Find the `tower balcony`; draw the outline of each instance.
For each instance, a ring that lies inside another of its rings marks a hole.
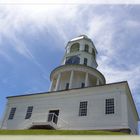
[[[51,72],[50,78],[51,82],[50,91],[66,90],[76,88],[82,88],[92,86],[100,85],[104,85],[106,82],[104,77],[98,70],[88,66],[77,64],[72,64],[68,65],[63,65],[58,67]]]

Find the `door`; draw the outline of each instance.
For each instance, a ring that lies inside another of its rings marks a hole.
[[[52,122],[51,121],[55,123],[56,125],[57,123],[59,114],[59,110],[50,110],[49,113],[48,118],[48,122]]]

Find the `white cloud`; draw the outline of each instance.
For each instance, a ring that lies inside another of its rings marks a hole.
[[[127,27],[128,28],[140,28],[140,24],[139,21],[133,20],[127,20],[125,24]]]
[[[135,90],[139,88],[140,81],[140,77],[138,76],[140,71],[140,66],[136,66],[127,62],[129,66],[129,69],[123,70],[120,68],[114,65],[114,68],[109,62],[113,60],[111,59],[117,58],[120,63],[123,61],[118,57],[119,55],[119,50],[122,49],[123,46],[120,44],[124,42],[116,42],[115,38],[113,37],[116,37],[116,34],[122,34],[122,28],[124,31],[123,27],[127,28],[126,29],[126,30],[131,28],[132,29],[139,29],[140,23],[139,25],[139,21],[135,21],[132,19],[126,18],[118,27],[118,23],[122,17],[123,18],[125,15],[123,14],[129,14],[127,13],[122,13],[116,16],[113,16],[110,12],[110,14],[95,15],[94,18],[92,15],[92,19],[89,23],[88,26],[88,30],[87,34],[94,39],[96,39],[94,43],[99,53],[99,57],[97,61],[99,65],[98,69],[103,73],[108,83],[123,81],[128,81],[129,85],[130,83],[130,87],[133,91],[138,92]],[[127,54],[130,50],[131,52],[131,48],[127,49],[125,45],[124,48],[126,48],[126,49]],[[127,37],[126,36],[126,40],[122,40],[125,41],[127,41]],[[138,95],[138,93],[135,93],[135,95]],[[114,60],[114,64],[116,63]],[[124,25],[122,24],[125,24],[125,26]],[[119,39],[118,37],[117,40]],[[101,53],[102,51],[102,55]]]
[[[84,32],[92,38],[90,39],[96,39],[94,44],[97,48],[99,55],[98,64],[99,62],[99,68],[105,75],[108,82],[113,82],[121,80],[126,80],[130,81],[131,85],[136,88],[136,82],[140,79],[137,77],[132,77],[133,73],[139,73],[139,67],[132,69],[128,71],[122,71],[114,68],[110,66],[108,62],[115,56],[117,55],[117,48],[113,47],[114,36],[117,32],[117,30],[121,25],[116,28],[115,23],[124,16],[122,12],[117,16],[113,16],[113,13],[101,14],[97,14],[96,11],[90,12],[88,16],[88,20],[87,21],[83,15],[86,11],[88,15],[90,6],[85,6],[83,11],[80,5],[55,5],[49,4],[51,5],[21,5],[1,6],[0,23],[0,36],[4,35],[13,41],[16,51],[22,55],[32,60],[40,67],[42,67],[32,53],[32,46],[28,46],[25,42],[16,36],[15,32],[23,32],[24,27],[28,28],[30,33],[33,34],[37,31],[43,31],[45,27],[50,34],[52,34],[52,28],[55,32],[54,37],[57,33],[57,37],[60,36],[58,39],[62,38],[62,40],[67,42],[70,38],[69,39],[71,29],[72,31],[80,34]],[[139,26],[139,23],[135,21],[125,19],[125,23],[127,27],[135,28]],[[65,31],[65,28],[69,29],[69,31]],[[59,48],[64,49],[64,45]],[[87,24],[81,24],[85,22]],[[100,52],[102,52],[102,56],[101,54]]]
[[[113,22],[115,19],[112,17],[108,15],[107,16],[103,15],[96,15],[95,13],[95,15],[89,23],[88,26],[88,33],[91,37],[96,39],[96,44],[95,44],[97,47],[99,52],[102,51],[106,52],[105,53],[105,56],[102,57],[108,56],[108,57],[114,54],[115,50],[115,48],[112,48],[112,40],[113,42],[112,38],[115,31],[114,25]]]
[[[127,70],[121,70],[117,68],[113,68],[108,65],[103,61],[104,62],[100,62],[100,71],[103,72],[107,80],[107,82],[112,83],[112,82],[127,81],[129,82],[132,89],[135,89],[139,87],[140,79],[139,75],[138,77],[140,70],[140,66],[135,68],[133,66],[131,69]]]
[[[64,42],[68,40],[66,33],[63,28],[65,27],[65,21],[69,20],[70,22],[75,16],[76,18],[77,7],[79,6],[75,5],[73,6],[65,5],[24,5],[7,5],[5,6],[0,6],[0,39],[4,36],[11,44],[12,49],[13,49],[17,52],[31,61],[39,68],[42,73],[42,77],[48,81],[49,83],[49,74],[40,63],[36,57],[34,56],[33,51],[35,49],[34,46],[30,46],[17,34],[27,34],[23,32],[27,31],[26,30],[32,35],[36,34],[38,31],[41,32],[47,29],[47,33],[48,31],[54,38],[57,33],[57,37],[60,36],[59,39],[61,38]],[[1,45],[0,48],[0,55],[7,59],[10,63],[12,60],[10,56],[10,52],[5,52],[5,50]],[[55,46],[58,47],[64,50],[64,46],[59,47],[60,46]],[[0,44],[1,43],[2,43],[4,42],[1,42],[6,40],[1,40]],[[52,32],[52,30],[54,31],[56,32]],[[54,46],[50,46],[53,48]],[[12,63],[14,64],[14,60]]]
[[[43,28],[46,28],[50,33],[52,32],[51,29],[54,28],[57,33],[61,38],[65,40],[68,39],[63,29],[64,24],[65,21],[69,20],[71,21],[75,16],[76,18],[77,7],[79,6],[75,5],[32,5],[13,5],[9,6],[1,6],[0,8],[1,12],[0,25],[0,32],[1,32],[0,36],[4,34],[5,36],[9,36],[9,33],[19,32],[23,32],[23,28],[28,28],[32,34],[38,30],[40,31],[45,29]]]
[[[88,31],[89,29],[88,33],[90,36],[94,36],[92,35],[96,36],[100,36],[100,34],[106,25],[110,20],[111,19],[106,18],[105,20],[103,16],[95,16],[97,15],[93,16],[90,22],[86,24],[88,24],[88,29],[89,27]]]

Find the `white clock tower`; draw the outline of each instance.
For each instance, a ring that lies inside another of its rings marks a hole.
[[[80,88],[94,86],[99,85],[103,85],[106,83],[105,80],[104,76],[96,69],[98,65],[96,61],[97,51],[91,39],[90,39],[85,35],[81,35],[77,37],[71,40],[70,40],[66,46],[66,52],[62,61],[61,66],[58,67],[53,70],[50,75],[51,83],[50,91],[66,90],[67,89]]]
[[[97,66],[98,66],[96,61],[97,51],[91,39],[90,39],[85,35],[81,35],[71,40],[70,40],[66,46],[66,51],[60,66],[56,68],[52,71],[50,77],[51,81],[50,92],[34,93],[7,97],[7,104],[5,114],[2,122],[1,129],[46,129],[69,130],[94,130],[111,131],[124,132],[130,134],[138,134],[138,126],[139,116],[127,81],[122,81],[114,83],[106,83],[104,76],[97,70]]]

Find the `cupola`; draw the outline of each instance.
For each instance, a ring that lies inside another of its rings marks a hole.
[[[78,88],[82,88],[92,86],[101,85],[105,84],[105,79],[103,75],[96,69],[97,67],[98,66],[96,61],[97,51],[91,39],[89,38],[85,35],[81,35],[77,37],[70,40],[67,44],[65,49],[66,49],[61,65],[53,70],[51,73],[50,77],[51,81],[50,91],[66,90],[71,89]]]

